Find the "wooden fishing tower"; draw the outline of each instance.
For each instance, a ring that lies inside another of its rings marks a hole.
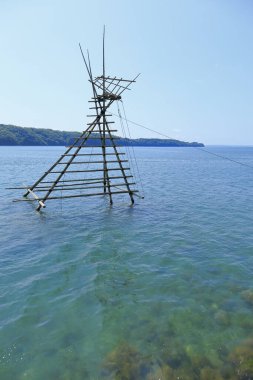
[[[130,87],[135,81],[139,75],[132,80],[128,80],[124,79],[105,75],[105,51],[104,46],[105,30],[103,36],[103,75],[93,78],[88,50],[86,59],[79,43],[79,45],[92,88],[93,96],[89,102],[91,106],[89,108],[93,113],[87,116],[93,118],[91,122],[87,123],[87,128],[46,172],[31,186],[23,187],[26,191],[23,198],[15,201],[33,201],[38,202],[37,210],[44,208],[47,201],[52,200],[71,198],[97,196],[108,196],[110,204],[112,205],[114,196],[120,194],[128,194],[133,205],[135,195],[137,196],[138,190],[134,188],[133,176],[130,171],[129,165],[124,153],[120,152],[116,143],[117,137],[113,134],[118,131],[110,126],[115,122],[110,120],[111,115],[107,112],[114,102],[121,101],[122,93]]]

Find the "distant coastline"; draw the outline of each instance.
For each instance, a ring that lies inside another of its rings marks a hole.
[[[33,128],[29,128],[11,125],[0,124],[0,146],[69,146],[80,136],[81,132],[62,131],[49,129]],[[204,147],[204,143],[192,142],[186,142],[174,139],[165,139],[147,138],[131,139],[115,136],[117,139],[117,145],[124,146],[132,145],[130,146],[165,147]],[[99,140],[90,138],[87,145],[100,146]]]

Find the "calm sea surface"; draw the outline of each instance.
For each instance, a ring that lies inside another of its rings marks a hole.
[[[253,170],[191,148],[136,148],[135,152],[145,192],[145,200],[137,200],[135,207],[129,207],[126,199],[122,199],[110,208],[106,199],[93,197],[60,201],[48,201],[46,210],[41,213],[35,212],[32,204],[25,202],[13,203],[12,199],[22,196],[22,190],[6,190],[4,188],[34,182],[63,152],[65,147],[0,147],[0,180],[0,379],[21,380],[138,379],[217,379],[253,379]],[[253,147],[209,147],[211,151],[253,166]]]

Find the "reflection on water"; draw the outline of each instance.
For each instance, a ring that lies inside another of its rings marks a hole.
[[[1,189],[0,217],[1,267],[0,294],[0,379],[42,380],[46,379],[148,379],[213,379],[237,379],[242,380],[253,379],[253,297],[252,270],[253,266],[252,195],[253,178],[249,170],[192,149],[138,148],[136,152],[145,189],[145,202],[137,201],[135,208],[128,207],[123,199],[110,209],[103,198],[49,204],[44,214],[37,214],[28,204],[10,204],[9,198],[18,196],[13,192]],[[26,148],[1,148],[1,161],[3,165],[3,187],[22,183],[24,179],[36,178],[59,154],[61,148]],[[253,148],[213,148],[226,155],[253,164]]]

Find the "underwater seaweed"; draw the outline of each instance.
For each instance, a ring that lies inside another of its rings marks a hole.
[[[251,306],[253,306],[253,291],[252,289],[249,289],[245,290],[241,293],[242,297],[246,303],[247,303]]]
[[[108,354],[103,364],[103,371],[105,375],[116,380],[137,380],[145,378],[149,370],[147,363],[143,357],[137,349],[124,342],[116,347],[113,351]]]
[[[253,338],[246,340],[236,347],[234,349],[230,354],[228,359],[231,363],[233,367],[238,380],[253,380]]]

